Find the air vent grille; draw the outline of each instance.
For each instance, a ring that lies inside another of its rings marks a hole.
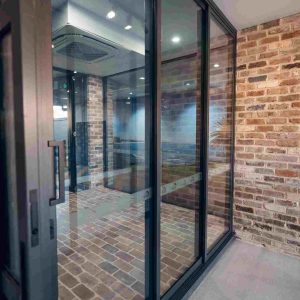
[[[57,52],[66,56],[86,61],[91,62],[102,58],[108,55],[108,53],[98,48],[98,49],[86,44],[76,41],[75,41],[68,44],[64,47],[60,48]]]

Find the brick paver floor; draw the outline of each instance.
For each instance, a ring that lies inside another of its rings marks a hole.
[[[144,298],[144,266],[145,244],[145,202],[134,198],[128,194],[101,187],[94,189],[81,191],[76,194],[70,193],[67,197],[66,203],[60,205],[57,209],[58,247],[59,289],[59,299],[108,299],[112,300],[123,299],[139,300]],[[161,213],[161,293],[163,293],[188,269],[195,260],[194,252],[195,244],[195,211],[162,202]],[[224,231],[224,226],[212,215],[208,219],[209,245]]]

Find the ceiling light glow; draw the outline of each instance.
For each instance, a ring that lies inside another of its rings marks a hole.
[[[178,36],[173,36],[171,40],[172,42],[176,44],[180,42],[181,40],[182,39]]]
[[[215,63],[214,66],[214,68],[219,68],[221,66],[217,63]]]
[[[127,25],[123,28],[126,30],[129,30],[133,27],[131,25]]]
[[[141,77],[138,79],[142,80],[145,80],[145,77]]]
[[[109,19],[113,19],[116,15],[115,11],[113,10],[111,10],[107,13],[106,18]]]

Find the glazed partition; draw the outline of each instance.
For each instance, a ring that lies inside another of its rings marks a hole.
[[[27,104],[24,115],[32,112],[32,119],[23,119],[25,151],[26,176],[27,205],[20,206],[18,214],[25,216],[22,225],[18,224],[23,237],[22,256],[18,258],[17,230],[11,231],[12,239],[6,239],[3,249],[12,248],[3,262],[23,294],[29,299],[133,299],[181,299],[233,236],[232,221],[235,83],[236,31],[213,2],[209,0],[70,0],[66,1],[52,0],[51,5],[44,2],[21,2],[19,12],[23,15],[22,23],[34,11],[32,18],[39,26],[35,27],[28,21],[24,26],[32,44],[36,43],[34,56],[24,38],[21,47],[27,49],[22,67],[29,74],[21,80],[28,82],[27,94],[22,90]],[[0,58],[9,56],[10,40],[0,34]],[[6,76],[0,76],[5,90],[0,96],[2,110],[9,109],[2,94],[10,92]],[[6,147],[1,147],[1,153],[7,156],[13,140],[7,139],[7,132],[0,133]],[[3,205],[8,222],[2,228],[11,227],[14,222],[12,208]],[[9,74],[10,63],[1,63],[0,74]],[[11,126],[11,120],[1,119],[4,128]],[[10,191],[1,186],[7,200]],[[21,265],[12,263],[15,257],[22,261]],[[1,178],[6,178],[1,168]]]

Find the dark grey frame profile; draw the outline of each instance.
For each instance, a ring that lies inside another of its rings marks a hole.
[[[198,260],[188,270],[162,297],[163,300],[176,299],[182,299],[187,292],[201,275],[202,275],[234,236],[233,225],[233,199],[234,181],[233,177],[234,167],[234,146],[235,124],[235,90],[236,76],[235,72],[236,68],[236,51],[237,31],[212,0],[194,0],[202,9],[202,16],[198,18],[199,24],[197,24],[201,27],[200,38],[202,42],[201,82],[201,99],[202,109],[201,114],[203,122],[202,131],[202,144],[200,158],[200,170],[203,176],[201,183],[199,204],[200,212],[199,247],[200,251]],[[209,118],[209,82],[210,48],[210,20],[212,16],[233,39],[233,72],[232,121],[231,161],[230,165],[231,169],[230,190],[230,210],[229,214],[230,220],[229,229],[225,235],[219,240],[209,252],[207,250],[207,216],[208,194],[208,146]],[[160,26],[159,22],[160,18],[160,13],[159,8],[161,0],[156,0],[154,7],[156,8],[155,23],[155,38],[156,44],[160,42],[159,34]],[[159,290],[159,286],[160,278],[158,269],[153,287],[154,290]],[[159,241],[159,232],[154,239],[157,243],[157,253],[155,258],[159,260],[160,252]],[[156,62],[160,61],[158,55],[158,46],[154,46],[153,51]],[[160,98],[156,97],[154,107],[158,108],[160,113]],[[156,148],[158,153],[160,145],[160,140],[156,137]],[[157,199],[153,199],[153,203],[159,203],[160,194]],[[159,205],[153,208],[160,210]],[[157,220],[160,227],[160,217]],[[160,77],[157,70],[156,76]],[[159,217],[159,211],[155,213]],[[158,296],[152,299],[159,299]],[[157,124],[156,119],[153,124]],[[159,264],[158,260],[155,265]]]
[[[15,128],[14,132],[15,138],[15,159],[17,174],[16,172],[15,185],[18,202],[18,227],[19,250],[20,252],[20,278],[16,278],[6,267],[6,259],[9,255],[9,250],[6,246],[10,237],[5,223],[7,215],[4,215],[4,210],[1,210],[7,205],[3,202],[8,201],[7,194],[7,163],[2,159],[0,165],[0,181],[1,203],[0,207],[1,211],[0,216],[1,220],[0,239],[0,257],[0,298],[8,296],[18,298],[25,293],[26,289],[25,284],[25,273],[21,271],[24,270],[25,262],[25,245],[29,239],[27,232],[28,228],[27,217],[28,217],[26,203],[23,198],[27,191],[24,179],[26,175],[25,164],[25,139],[23,115],[23,107],[19,102],[22,98],[22,90],[21,85],[14,85],[13,90],[13,101],[12,105],[15,122]],[[0,5],[0,41],[7,35],[11,35],[12,44],[11,48],[13,63],[12,70],[14,82],[22,82],[22,75],[20,71],[22,63],[21,60],[21,32],[17,29],[21,26],[20,15],[20,5],[12,1],[7,1]],[[0,113],[1,115],[0,128],[1,158],[6,152],[5,146],[4,121],[3,101],[2,94],[3,90],[1,88],[0,95]],[[3,78],[0,74],[0,85],[2,86],[3,82]]]

